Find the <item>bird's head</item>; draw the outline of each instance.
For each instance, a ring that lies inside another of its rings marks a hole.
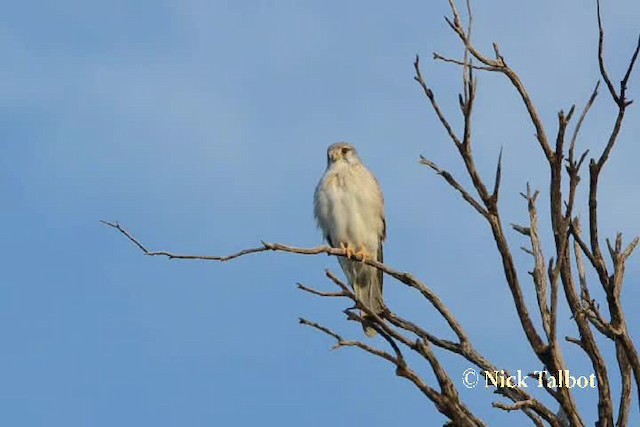
[[[327,158],[328,166],[341,162],[352,163],[359,162],[358,154],[354,146],[348,143],[344,142],[340,142],[332,145],[328,148],[327,153]]]

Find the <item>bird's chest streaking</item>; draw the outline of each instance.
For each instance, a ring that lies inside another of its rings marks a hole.
[[[338,246],[342,243],[351,245],[355,247],[363,247],[375,253],[379,242],[378,232],[381,228],[381,216],[370,214],[379,208],[379,199],[376,193],[378,185],[375,179],[367,169],[361,165],[355,165],[351,167],[333,167],[327,170],[318,187],[317,202],[318,218],[331,244]]]

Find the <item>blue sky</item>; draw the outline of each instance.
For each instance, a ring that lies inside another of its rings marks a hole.
[[[0,190],[3,194],[0,293],[1,378],[0,421],[3,425],[39,426],[188,425],[402,425],[418,420],[436,426],[445,419],[385,363],[350,349],[330,352],[331,340],[296,324],[299,315],[328,324],[347,335],[361,337],[360,330],[342,319],[343,302],[318,300],[296,290],[295,282],[329,288],[322,270],[337,267],[335,258],[266,254],[223,264],[148,259],[98,220],[119,220],[151,248],[201,254],[225,254],[266,240],[312,247],[321,242],[312,217],[312,191],[324,168],[326,146],[342,139],[356,144],[365,163],[376,173],[385,192],[389,235],[385,253],[388,264],[423,278],[452,308],[484,354],[508,369],[535,370],[540,366],[528,351],[486,225],[437,177],[416,162],[421,153],[460,174],[460,163],[411,75],[415,53],[423,57],[425,75],[457,125],[458,69],[429,61],[433,50],[457,57],[462,49],[441,18],[448,13],[446,1],[364,2],[256,1],[62,2],[7,3],[0,18]],[[519,4],[500,0],[476,6],[475,33],[478,46],[488,53],[493,40],[527,84],[552,133],[558,109],[584,104],[597,78],[595,4],[586,0]],[[474,144],[480,172],[490,178],[500,147],[504,147],[503,215],[506,223],[526,221],[525,205],[518,195],[529,180],[547,196],[544,161],[514,92],[500,76],[480,75]],[[601,184],[602,233],[639,234],[638,172],[640,113],[634,104]],[[604,5],[609,70],[619,80],[640,28],[640,3],[627,0]],[[385,295],[393,309],[412,316],[446,337],[449,333],[425,301],[388,280]],[[599,152],[613,122],[613,110],[604,90],[585,126],[581,146]],[[523,418],[489,408],[494,396],[483,390],[460,390],[471,406],[490,425],[514,425]],[[629,263],[625,295],[631,331],[639,342],[640,266],[635,258]],[[568,346],[565,353],[575,373],[591,373],[584,355]],[[595,391],[575,392],[589,417],[595,414]],[[444,355],[453,378],[459,378],[469,363]],[[528,300],[534,301],[533,289],[524,274],[531,260],[517,253]],[[560,317],[564,335],[574,333],[563,301]],[[640,77],[636,74],[629,85],[632,98],[640,98]],[[514,249],[525,241],[509,232]],[[632,424],[640,423],[636,410]]]

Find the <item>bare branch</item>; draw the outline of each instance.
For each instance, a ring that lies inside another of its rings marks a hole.
[[[640,52],[640,34],[639,34],[635,49],[625,74],[620,84],[620,98],[626,105],[630,105],[633,101],[626,101],[626,93],[628,82]]]
[[[631,57],[629,64],[623,78],[620,83],[620,91],[618,94],[606,69],[604,58],[604,32],[601,15],[600,6],[600,0],[597,0],[597,14],[599,34],[598,57],[600,72],[607,86],[612,97],[621,110],[632,103],[626,100],[626,93],[628,82],[640,52],[640,35],[639,35],[634,52]]]
[[[501,180],[502,164],[502,160],[503,148],[501,147],[498,159],[495,176],[494,186],[491,198],[497,203],[499,191]]]
[[[299,323],[311,327],[324,333],[334,338],[337,342],[333,349],[338,349],[342,347],[354,347],[359,348],[371,354],[386,360],[396,365],[401,364],[401,362],[394,356],[384,351],[375,348],[359,341],[352,341],[343,339],[342,337],[328,328],[316,323],[303,318],[299,318]]]
[[[597,261],[587,245],[581,237],[580,233],[581,228],[577,219],[576,219],[570,227],[570,231],[575,241],[579,246],[581,250],[586,256],[589,260],[592,266],[596,269],[598,268],[598,261]]]
[[[574,255],[576,263],[578,270],[578,276],[580,285],[581,293],[581,299],[584,301],[591,301],[591,296],[587,284],[586,276],[586,272],[582,255],[583,251],[577,239],[575,239],[575,235],[580,236],[581,232],[581,226],[578,218],[576,218],[573,223],[571,231],[574,236]],[[582,241],[582,245],[586,248],[586,244]]]
[[[443,177],[447,182],[451,186],[460,193],[464,200],[468,202],[474,209],[484,217],[486,217],[488,214],[487,210],[481,206],[479,202],[465,190],[459,182],[447,171],[442,169],[433,162],[423,156],[420,156],[420,163],[429,167],[435,171],[439,175]]]
[[[429,100],[441,123],[446,130],[449,136],[453,142],[457,145],[461,145],[462,143],[458,137],[457,137],[448,121],[442,112],[437,101],[433,92],[427,85],[423,77],[421,72],[420,61],[419,56],[416,55],[416,58],[414,63],[414,67],[416,74],[414,78],[419,84],[422,88],[425,94]]]
[[[530,220],[530,227],[526,229],[526,235],[529,237],[532,247],[531,253],[534,259],[534,269],[532,275],[536,291],[537,300],[543,326],[548,340],[552,343],[555,339],[555,325],[552,324],[552,317],[549,308],[548,291],[549,285],[547,281],[546,268],[546,263],[539,235],[538,216],[536,205],[536,201],[539,195],[538,191],[532,192],[528,183],[525,197],[527,201],[528,209]]]
[[[246,249],[240,251],[229,255],[223,256],[189,255],[183,255],[175,254],[164,251],[150,251],[138,240],[134,237],[125,229],[120,226],[117,222],[113,223],[101,220],[100,222],[119,231],[121,233],[148,256],[162,256],[171,259],[200,260],[224,262],[250,254],[274,250],[279,250],[267,243],[263,243],[263,246],[254,248]],[[327,252],[324,247],[310,250],[306,250],[306,254],[313,254]]]
[[[599,33],[598,56],[598,60],[601,74],[613,99],[618,103],[619,102],[617,93],[611,80],[606,69],[604,58],[604,32],[601,15],[600,4],[600,0],[596,0],[597,10],[597,17]]]
[[[584,349],[584,346],[581,340],[577,338],[568,336],[566,336],[565,339],[566,341],[574,344]]]
[[[640,241],[640,237],[636,236],[634,239],[627,247],[625,250],[620,253],[619,257],[622,262],[625,262],[632,254],[637,247]]]
[[[616,344],[616,354],[621,377],[622,386],[620,391],[620,395],[618,411],[618,417],[616,423],[617,427],[629,426],[629,414],[632,404],[632,370],[629,364],[623,345],[618,341]]]
[[[304,285],[300,283],[297,283],[298,290],[299,289],[309,293],[319,296],[326,297],[346,297],[350,296],[347,293],[343,292],[322,292]]]
[[[506,404],[498,402],[496,402],[492,403],[492,406],[506,411],[508,412],[516,410],[521,410],[525,408],[529,408],[533,402],[530,400],[524,400],[526,401],[521,401],[517,402],[514,404]]]
[[[457,65],[470,67],[475,70],[490,71],[494,72],[501,70],[497,67],[485,66],[482,65],[468,64],[465,65],[465,62],[444,56],[440,53],[434,52],[433,55],[433,59],[448,63],[456,64]]]
[[[577,139],[583,123],[589,111],[593,105],[597,97],[600,81],[598,81],[595,86],[593,91],[582,112],[575,126],[570,145],[569,152],[569,158],[571,159],[575,158],[573,154]]]

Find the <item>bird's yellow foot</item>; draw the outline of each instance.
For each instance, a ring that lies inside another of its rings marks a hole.
[[[345,245],[345,244],[341,242],[340,245],[341,249],[345,250],[346,251],[345,256],[349,259],[350,259],[354,257],[354,252],[352,247],[348,244]]]
[[[368,260],[374,260],[375,258],[374,254],[368,252],[364,246],[364,244],[354,255],[358,257],[363,263],[367,261]]]

